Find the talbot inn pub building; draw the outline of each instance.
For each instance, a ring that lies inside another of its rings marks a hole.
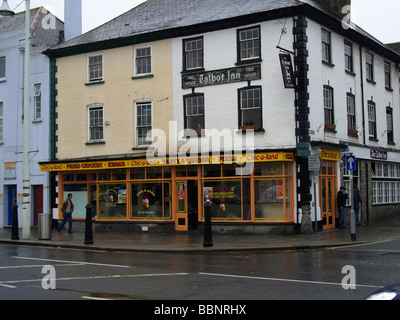
[[[358,158],[355,176],[363,195],[362,219],[366,221],[378,218],[385,211],[398,211],[400,200],[400,133],[395,124],[400,121],[398,54],[356,26],[345,28],[336,1],[180,0],[155,0],[148,1],[98,28],[46,51],[51,60],[52,161],[40,163],[42,172],[50,172],[55,182],[54,193],[58,207],[53,210],[54,218],[61,218],[60,205],[70,192],[75,205],[74,220],[84,220],[86,203],[92,203],[96,211],[96,229],[166,232],[185,232],[202,228],[204,220],[204,198],[212,198],[213,231],[223,233],[236,232],[245,234],[294,233],[301,220],[301,207],[311,205],[313,221],[320,231],[336,227],[336,195],[340,185],[349,185],[349,174],[343,165],[343,152],[348,147]],[[318,156],[322,163],[315,174],[309,165],[309,156]],[[231,133],[218,140],[210,140],[210,132]]]

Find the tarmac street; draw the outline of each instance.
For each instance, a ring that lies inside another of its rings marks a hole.
[[[343,230],[323,234],[286,236],[286,241],[277,236],[270,239],[270,247],[262,249],[255,242],[265,237],[231,236],[215,237],[214,241],[221,241],[212,249],[205,249],[194,240],[201,240],[199,235],[178,237],[179,243],[187,250],[179,250],[173,247],[175,235],[164,235],[165,250],[160,250],[161,238],[150,234],[145,238],[130,234],[110,235],[114,240],[108,249],[101,242],[99,234],[95,234],[95,243],[101,243],[96,247],[83,245],[84,234],[77,232],[71,235],[66,233],[56,234],[53,238],[56,245],[32,240],[32,244],[15,242],[9,245],[5,239],[0,244],[0,299],[5,300],[175,300],[227,301],[292,300],[361,300],[377,289],[400,282],[400,237],[394,229],[370,228],[368,241],[351,242],[339,241]],[[133,249],[124,244],[130,236],[138,242]],[[246,239],[248,248],[235,248],[234,244]],[[311,237],[325,237],[324,248]],[[77,239],[74,247],[71,242],[68,247],[65,242],[71,236]],[[55,290],[45,290],[46,286],[51,284],[54,279]],[[222,239],[227,240],[233,239],[224,248]],[[121,243],[117,247],[117,235]],[[367,229],[363,236],[367,238]]]

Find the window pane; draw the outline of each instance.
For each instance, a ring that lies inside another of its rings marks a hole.
[[[163,219],[163,187],[162,183],[158,182],[140,182],[138,183],[132,183],[132,192],[131,196],[132,200],[132,218],[141,219]],[[169,216],[169,213],[166,214]]]
[[[98,194],[99,202],[99,207],[98,218],[101,219],[109,218],[118,219],[118,218],[122,219],[126,218],[126,205],[127,201],[126,194],[126,184],[99,184],[99,190]]]
[[[285,196],[285,192],[284,188],[283,179],[268,179],[264,180],[255,180],[255,194],[256,210],[255,215],[256,219],[263,220],[284,220],[285,217],[283,201],[287,199],[287,195]]]
[[[4,57],[0,57],[0,79],[6,77],[6,58]]]
[[[260,31],[259,28],[253,28],[255,29],[250,29],[241,31],[239,32],[240,54],[240,59],[248,59],[259,58],[260,56],[260,34],[259,36]]]
[[[223,181],[220,180],[216,181],[205,180],[204,183],[203,193],[203,198],[206,193],[211,195],[212,205],[211,210],[211,214],[213,219],[224,220],[241,220],[242,218],[241,184],[241,180]]]

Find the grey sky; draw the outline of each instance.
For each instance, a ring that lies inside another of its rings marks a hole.
[[[352,21],[381,41],[385,43],[400,42],[400,21],[399,17],[400,7],[400,0],[352,0]],[[143,2],[143,0],[117,0],[113,1],[107,0],[83,0],[83,31],[86,32],[106,22],[127,11]],[[64,0],[31,0],[31,8],[44,6],[58,17],[63,20],[64,16]],[[8,0],[9,5],[13,10],[18,4],[17,12],[25,10],[25,5],[22,0]]]

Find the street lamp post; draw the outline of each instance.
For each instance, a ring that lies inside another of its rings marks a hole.
[[[26,240],[30,238],[31,218],[31,209],[30,165],[29,159],[30,141],[30,42],[31,44],[30,35],[31,37],[30,30],[31,25],[30,20],[30,0],[25,0],[26,4],[25,29],[25,54],[24,93],[24,123],[23,146],[23,239]]]
[[[31,25],[30,20],[30,0],[25,0],[26,7],[25,18],[25,55],[24,62],[25,66],[24,77],[24,121],[23,144],[23,239],[27,240],[30,238],[31,218],[30,171],[29,157],[30,141],[30,43],[31,45],[30,36],[31,38],[30,29]],[[5,16],[10,16],[15,14],[8,5],[7,0],[3,0],[2,6],[0,8],[0,15]]]

